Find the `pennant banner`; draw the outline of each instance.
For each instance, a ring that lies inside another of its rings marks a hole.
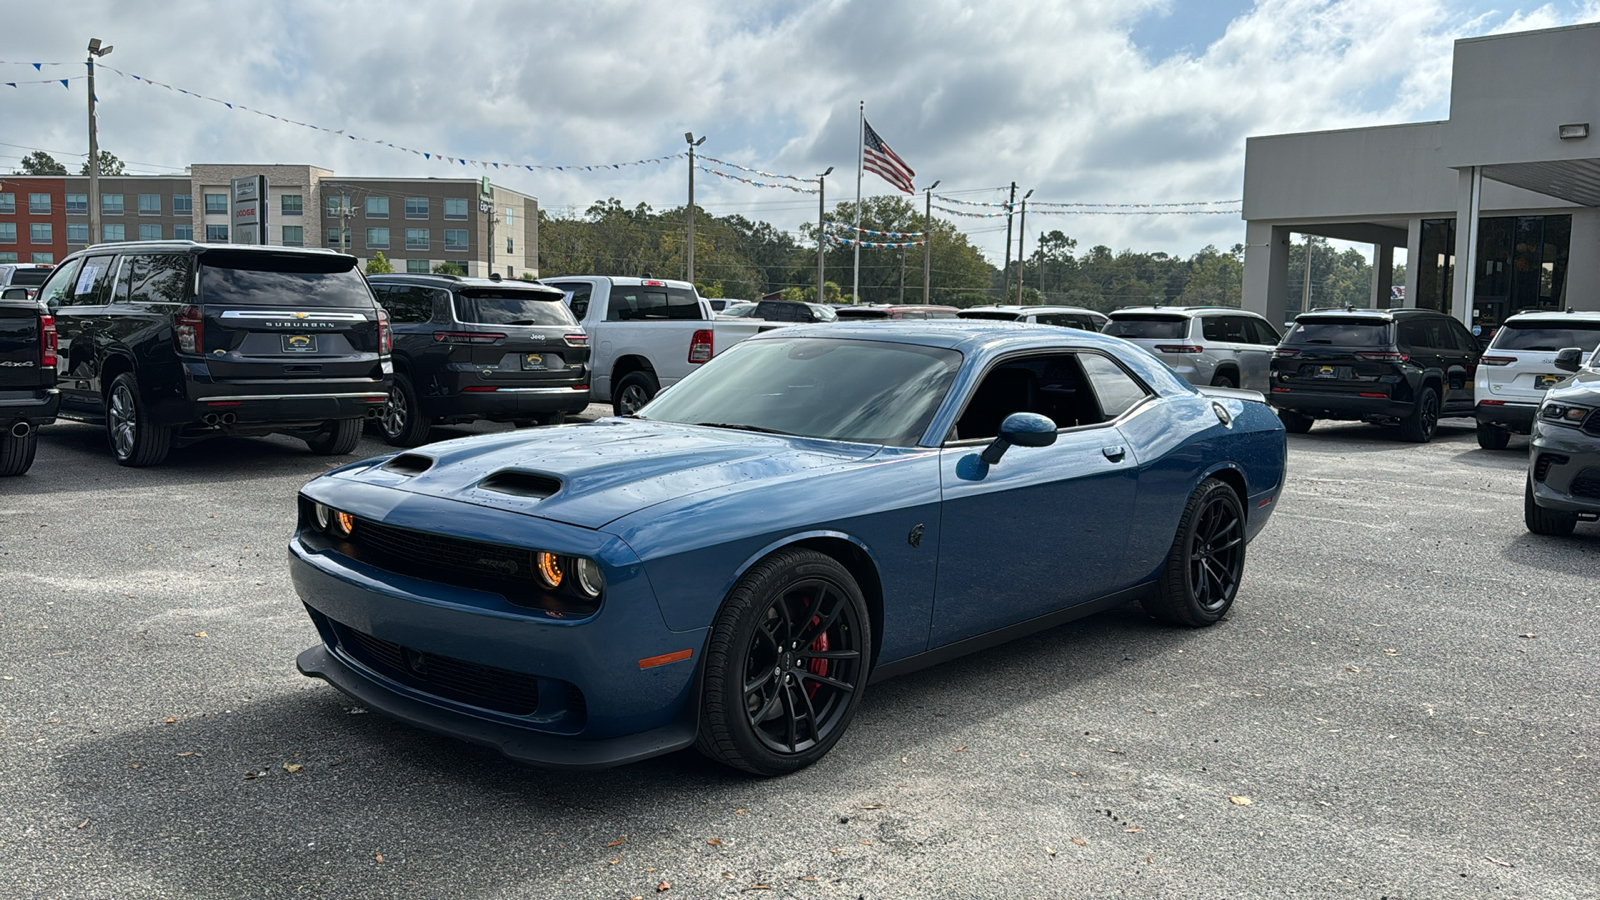
[[[24,65],[31,66],[37,71],[42,71],[43,66],[82,65],[86,63],[35,62],[5,61],[0,61],[0,65]]]
[[[1236,199],[1232,200],[1167,202],[1157,203],[1105,203],[1032,201],[1028,203],[1029,208],[1040,207],[1063,208],[1075,209],[1080,208],[1136,209],[1155,208],[1168,208],[1240,204],[1243,200]],[[965,206],[1006,209],[1012,208],[1007,202],[987,202],[963,200],[937,194],[933,196],[947,203]]]
[[[842,230],[847,230],[857,233],[874,237],[885,237],[892,240],[905,239],[919,239],[925,237],[925,232],[911,233],[889,232],[878,231],[862,228],[846,223],[832,222],[825,222],[825,226]]]
[[[85,80],[88,76],[73,76],[68,78],[51,79],[20,81],[10,81],[0,82],[5,86],[13,88],[17,88],[22,85],[53,85],[58,84],[66,88],[70,88],[69,82],[81,80]]]
[[[845,247],[857,245],[863,248],[907,248],[924,246],[927,242],[926,240],[910,242],[887,242],[865,241],[849,237],[835,236],[829,236],[829,242],[836,247]]]
[[[696,168],[719,177],[728,179],[759,187],[784,189],[803,194],[816,194],[819,190],[798,187],[786,184],[776,184],[757,181],[717,170],[697,164]]]
[[[805,183],[819,183],[819,178],[811,178],[775,173],[766,172],[711,157],[701,154],[697,154],[697,158],[709,162],[747,172],[766,178],[776,178]]]

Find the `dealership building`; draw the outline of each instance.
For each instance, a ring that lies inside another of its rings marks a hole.
[[[184,175],[101,176],[99,234],[91,236],[87,176],[0,175],[0,262],[52,263],[90,243],[175,239],[227,243],[238,237],[231,225],[230,184],[233,179],[263,175],[268,184],[266,244],[285,246],[322,246],[344,250],[365,262],[381,252],[398,272],[426,272],[443,263],[454,263],[471,276],[538,277],[538,200],[480,179],[425,178],[400,179],[336,177],[332,171],[308,165],[195,165]]]
[[[1455,44],[1448,120],[1320,132],[1251,137],[1247,140],[1243,212],[1247,227],[1243,306],[1281,323],[1299,312],[1300,272],[1288,270],[1291,235],[1315,235],[1376,246],[1371,306],[1405,305],[1441,310],[1486,333],[1507,316],[1525,310],[1600,310],[1600,24],[1462,39]],[[1405,248],[1404,292],[1390,290],[1395,249]]]

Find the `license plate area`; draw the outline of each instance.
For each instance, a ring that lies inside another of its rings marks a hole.
[[[1321,380],[1348,380],[1351,376],[1350,368],[1346,366],[1319,364],[1308,364],[1302,368],[1301,376]]]
[[[524,371],[541,371],[549,368],[544,354],[540,353],[525,353],[521,355],[521,369]]]
[[[1562,381],[1564,376],[1551,374],[1535,375],[1534,382],[1535,388],[1542,389],[1547,389]]]
[[[318,352],[318,344],[317,335],[302,333],[281,334],[280,341],[282,352],[286,354],[312,354]]]

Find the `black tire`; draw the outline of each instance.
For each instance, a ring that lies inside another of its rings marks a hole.
[[[1437,390],[1431,386],[1424,386],[1418,395],[1412,414],[1399,421],[1400,437],[1408,442],[1421,443],[1428,443],[1436,432],[1439,416],[1439,399]]]
[[[1510,430],[1504,427],[1490,424],[1478,423],[1477,428],[1477,439],[1481,448],[1487,450],[1504,450],[1508,446],[1510,438]]]
[[[543,414],[530,418],[511,420],[515,428],[525,428],[563,424],[566,420],[566,413],[562,411]]]
[[[1144,599],[1143,606],[1148,614],[1165,623],[1195,627],[1209,626],[1220,620],[1230,609],[1242,578],[1245,555],[1245,522],[1242,505],[1232,488],[1220,480],[1208,477],[1194,492],[1184,510],[1155,594]]]
[[[614,410],[617,415],[633,415],[653,398],[659,390],[659,383],[653,374],[642,370],[631,372],[614,385],[612,392]]]
[[[344,455],[353,451],[359,442],[364,421],[358,417],[327,421],[321,430],[305,439],[311,452],[318,455]]]
[[[1279,409],[1277,413],[1287,432],[1294,434],[1305,434],[1310,430],[1315,421],[1312,417],[1290,410]]]
[[[696,748],[712,759],[753,774],[775,777],[817,762],[841,738],[858,705],[869,673],[871,644],[870,621],[863,596],[849,572],[833,558],[811,549],[782,550],[752,567],[730,593],[718,615],[706,648]]]
[[[10,432],[11,424],[3,425],[4,430],[0,432],[0,477],[16,476],[25,473],[31,467],[36,455],[38,434],[37,430],[30,430],[27,435],[19,437]]]
[[[1577,514],[1548,509],[1538,506],[1534,498],[1531,479],[1525,483],[1524,519],[1527,529],[1534,534],[1549,536],[1570,536],[1574,532],[1578,519]]]
[[[1238,388],[1237,376],[1230,372],[1220,372],[1215,375],[1211,382],[1211,386],[1230,388]]]
[[[393,377],[388,399],[378,421],[385,442],[393,446],[414,447],[426,442],[431,428],[431,421],[423,413],[415,388],[407,375],[396,373]]]
[[[147,409],[141,398],[137,377],[131,372],[125,372],[115,378],[107,392],[105,400],[108,443],[117,462],[121,465],[131,467],[146,467],[160,464],[170,453],[173,434],[172,429],[154,424],[149,420]]]

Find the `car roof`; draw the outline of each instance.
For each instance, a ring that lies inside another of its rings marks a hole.
[[[1406,318],[1422,316],[1430,316],[1454,318],[1436,310],[1417,308],[1368,309],[1366,308],[1328,308],[1326,309],[1314,309],[1296,316],[1296,321],[1302,318],[1373,318],[1385,321],[1392,321],[1397,318]]]
[[[1259,314],[1237,307],[1210,305],[1195,305],[1191,306],[1143,306],[1125,307],[1112,311],[1109,315],[1114,318],[1121,314],[1135,314],[1168,313],[1175,318],[1211,314],[1219,314],[1246,315],[1259,318],[1265,318]]]
[[[1552,325],[1558,325],[1563,322],[1572,321],[1594,322],[1600,320],[1600,311],[1585,311],[1569,310],[1565,311],[1541,310],[1513,314],[1502,322],[1501,326]]]
[[[428,284],[443,288],[486,288],[524,290],[542,293],[562,293],[559,289],[546,284],[518,279],[498,279],[428,273],[387,273],[369,276],[369,281],[377,283]]]
[[[1019,347],[1082,346],[1125,349],[1128,345],[1124,341],[1095,332],[1046,327],[1027,323],[958,318],[929,320],[910,319],[864,322],[841,321],[828,323],[796,325],[761,333],[751,338],[765,340],[793,337],[819,337],[898,342],[969,351],[1010,343]]]
[[[693,290],[693,286],[689,281],[648,277],[622,276],[588,275],[578,275],[574,274],[563,276],[543,276],[538,281],[542,283],[578,278],[585,279],[603,279],[614,285],[625,285],[656,284]]]
[[[271,245],[208,243],[183,240],[163,240],[159,241],[131,241],[94,244],[72,252],[69,257],[92,253],[143,251],[205,252],[215,250],[225,250],[231,252],[258,252],[263,253],[328,256],[353,256],[330,249],[317,247],[290,247]]]

